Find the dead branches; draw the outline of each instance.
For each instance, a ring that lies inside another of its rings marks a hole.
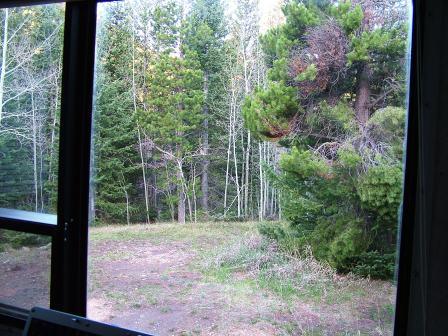
[[[309,29],[305,36],[305,46],[294,49],[291,54],[291,59],[289,65],[288,74],[291,79],[293,85],[299,89],[300,96],[305,99],[312,95],[320,93],[336,83],[341,78],[345,76],[346,66],[346,55],[348,48],[348,40],[343,30],[335,20],[329,19],[326,23]],[[299,76],[312,68],[309,67],[315,67],[315,74],[311,74],[311,78],[302,78]]]

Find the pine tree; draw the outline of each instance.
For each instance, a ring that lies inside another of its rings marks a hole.
[[[380,4],[373,2],[358,3],[349,1],[327,2],[309,2],[291,1],[284,7],[285,23],[269,31],[261,38],[269,68],[267,86],[258,88],[244,106],[245,125],[260,138],[278,141],[290,150],[280,161],[281,173],[273,177],[273,181],[281,189],[284,214],[291,222],[291,232],[286,233],[295,237],[299,249],[311,244],[315,256],[328,261],[341,271],[353,271],[374,276],[388,277],[393,266],[384,268],[383,262],[393,263],[402,172],[401,167],[404,127],[406,27],[405,15],[399,13],[386,17]],[[276,238],[283,236],[277,232]]]
[[[108,9],[105,24],[100,33],[102,43],[99,47],[99,67],[97,83],[100,88],[96,100],[95,162],[96,192],[96,217],[107,222],[131,222],[133,214],[139,209],[130,201],[136,198],[138,175],[138,156],[136,148],[137,141],[135,123],[133,114],[131,85],[129,79],[131,75],[131,56],[129,46],[132,42],[131,32],[129,31],[128,16],[126,9],[113,3]]]
[[[176,174],[174,181],[177,189],[177,200],[178,209],[177,214],[179,223],[185,223],[186,200],[187,201],[191,220],[192,220],[192,208],[186,174],[187,165],[193,158],[200,155],[199,146],[196,136],[200,125],[203,120],[201,110],[203,103],[203,74],[195,52],[182,48],[182,41],[179,34],[181,25],[180,16],[181,8],[172,3],[155,8],[153,17],[154,25],[155,46],[159,53],[154,56],[149,68],[147,76],[147,94],[145,98],[146,110],[140,110],[138,116],[139,123],[143,129],[147,140],[147,146],[153,153],[157,153],[164,160],[169,163]],[[172,18],[177,18],[174,22]]]
[[[226,56],[224,40],[227,34],[225,25],[224,10],[220,0],[196,0],[193,4],[191,12],[190,12],[183,30],[184,37],[183,52],[195,52],[199,61],[200,67],[203,72],[204,81],[203,93],[204,97],[203,116],[203,122],[201,135],[203,154],[201,180],[201,206],[205,219],[209,214],[209,192],[210,156],[210,147],[213,140],[213,132],[217,130],[213,118],[219,108],[221,108],[220,103],[223,99],[224,90],[222,84],[223,68]]]

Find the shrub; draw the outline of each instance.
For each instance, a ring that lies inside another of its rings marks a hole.
[[[382,254],[377,251],[372,251],[363,253],[357,257],[352,260],[353,264],[352,271],[355,274],[366,277],[367,276],[377,279],[389,279],[393,278],[395,269],[396,255],[395,253],[386,254]]]
[[[0,237],[0,251],[4,250],[7,247],[16,248],[38,246],[43,246],[49,244],[51,241],[51,237],[34,234],[25,233],[12,231],[8,231],[4,230]]]

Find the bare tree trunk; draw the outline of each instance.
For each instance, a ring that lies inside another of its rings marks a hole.
[[[205,219],[207,219],[209,210],[208,204],[209,200],[209,184],[208,177],[210,160],[209,157],[209,111],[208,102],[209,80],[207,72],[204,77],[204,97],[205,99],[203,111],[204,118],[203,125],[202,136],[203,156],[204,154],[203,162],[201,184],[201,189],[202,193],[201,204]]]
[[[233,152],[234,162],[235,176],[235,180],[237,192],[237,217],[240,218],[241,216],[241,192],[239,180],[238,167],[238,159],[236,151],[236,136],[235,131],[236,117],[236,113],[234,113],[233,132]]]
[[[224,201],[223,208],[224,216],[225,216],[227,205],[227,198],[229,181],[229,177],[230,159],[231,152],[232,136],[232,108],[231,106],[230,111],[229,125],[228,138],[227,158],[226,167],[225,186],[224,195]]]
[[[178,223],[181,224],[185,224],[185,215],[186,211],[185,204],[185,194],[183,184],[182,167],[177,166],[176,178],[178,179],[178,183],[177,187],[178,191]]]
[[[189,213],[189,221],[192,222],[193,222],[193,211],[190,197],[188,193],[188,187],[186,183],[185,177],[182,171],[183,184],[183,188],[188,207]]]
[[[231,79],[231,95],[229,111],[228,137],[227,157],[226,168],[226,178],[225,182],[224,201],[224,207],[223,211],[225,216],[227,210],[227,205],[228,191],[230,171],[230,160],[231,154],[232,142],[234,131],[234,125],[235,95],[235,91],[233,85],[233,79]]]
[[[263,159],[262,157],[263,153],[262,149],[262,145],[263,144],[259,143],[259,178],[260,182],[259,201],[259,220],[262,221],[264,217],[263,204],[264,206],[264,199],[263,184],[264,186],[263,179],[263,172],[262,165]]]
[[[137,128],[139,147],[139,151],[141,163],[142,173],[144,192],[145,201],[146,213],[146,223],[148,224],[150,223],[149,214],[149,201],[147,184],[146,177],[145,165],[144,161],[143,150],[141,135],[140,128],[138,124],[137,123]]]
[[[139,151],[141,163],[142,173],[144,192],[146,212],[146,223],[148,224],[150,223],[149,214],[149,206],[148,191],[146,177],[145,166],[144,161],[142,141],[140,128],[137,122],[137,130],[139,146]],[[135,27],[136,26],[132,25],[133,42],[132,43],[132,84],[133,100],[134,114],[138,113],[137,112],[137,105],[135,75]]]
[[[34,181],[35,207],[35,211],[38,212],[38,187],[37,166],[37,131],[36,114],[34,100],[34,94],[35,93],[31,92],[31,99],[32,121],[32,134],[33,156],[33,169]]]
[[[193,204],[194,218],[194,222],[197,223],[197,204],[196,187],[195,189],[196,183],[196,166],[194,165],[193,164],[191,170],[193,173],[193,186],[192,190],[193,198]]]
[[[168,203],[170,211],[171,219],[173,223],[175,220],[175,214],[174,207],[172,199],[171,189],[171,185],[169,182],[168,187]],[[168,168],[166,164],[165,169],[166,177],[168,181],[172,181],[172,179],[169,175]]]
[[[278,200],[279,198],[278,205],[278,219],[281,220],[282,220],[282,214],[281,199],[281,192],[279,192],[279,196]]]
[[[123,186],[122,186],[124,194],[125,194],[126,204],[126,213],[127,225],[130,225],[130,219],[129,202],[129,196],[125,185],[126,183],[123,172],[121,173],[122,178]]]
[[[269,184],[267,178],[266,180],[266,176],[264,176],[264,187],[263,206],[263,217],[267,216],[266,215],[267,206],[268,198],[269,195],[268,194]],[[268,164],[268,158],[269,160],[267,153],[267,144],[265,141],[263,144],[263,162],[266,164]],[[263,171],[264,174],[264,169],[262,169]]]
[[[55,151],[56,129],[58,115],[59,105],[59,99],[60,95],[59,94],[60,90],[59,85],[59,79],[62,71],[61,60],[58,63],[57,75],[54,82],[55,88],[54,107],[53,112],[51,117],[52,119],[52,125],[50,143],[49,165],[48,172],[48,182],[54,181],[53,166],[53,159]]]
[[[129,197],[128,193],[126,189],[124,189],[126,201],[126,213],[127,221],[127,225],[130,225],[130,220],[129,203]]]
[[[364,64],[362,69],[360,75],[358,79],[358,85],[356,97],[355,108],[356,116],[361,127],[365,126],[369,118],[369,108],[371,92],[370,84],[370,80],[371,72],[368,64]]]
[[[8,46],[8,29],[9,13],[9,9],[5,7],[4,12],[5,13],[4,24],[3,38],[2,47],[2,61],[0,75],[0,126],[2,121],[3,107],[3,103],[4,87],[6,72],[6,66],[7,62],[6,62]]]
[[[251,138],[251,134],[249,130],[247,133],[247,146],[246,153],[245,174],[245,180],[244,185],[245,183],[244,196],[244,214],[247,219],[248,216],[248,209],[249,201],[248,203],[249,193],[249,176],[250,170],[249,166],[250,160]]]
[[[39,141],[39,188],[40,208],[40,212],[44,212],[44,188],[43,181],[44,161],[44,152],[43,145],[42,141]],[[39,126],[39,133],[38,135],[39,139],[43,139],[42,132],[42,128],[43,127]]]

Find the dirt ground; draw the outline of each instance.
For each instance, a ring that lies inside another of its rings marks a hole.
[[[364,282],[363,288],[353,288],[349,298],[332,302],[315,300],[285,299],[247,280],[246,275],[235,273],[230,281],[219,281],[201,270],[200,263],[207,253],[219,246],[225,246],[226,242],[253,229],[245,225],[218,224],[179,228],[171,224],[150,226],[93,228],[91,232],[89,278],[88,317],[109,323],[158,335],[391,335],[393,312],[385,312],[385,307],[393,307],[394,289],[390,282],[370,281],[367,290]],[[48,305],[49,248],[31,248],[0,253],[0,301],[29,308],[34,305]]]
[[[0,302],[29,309],[35,306],[49,307],[50,262],[50,246],[37,247],[29,248],[25,247],[19,250],[8,250],[4,252],[0,252]]]

